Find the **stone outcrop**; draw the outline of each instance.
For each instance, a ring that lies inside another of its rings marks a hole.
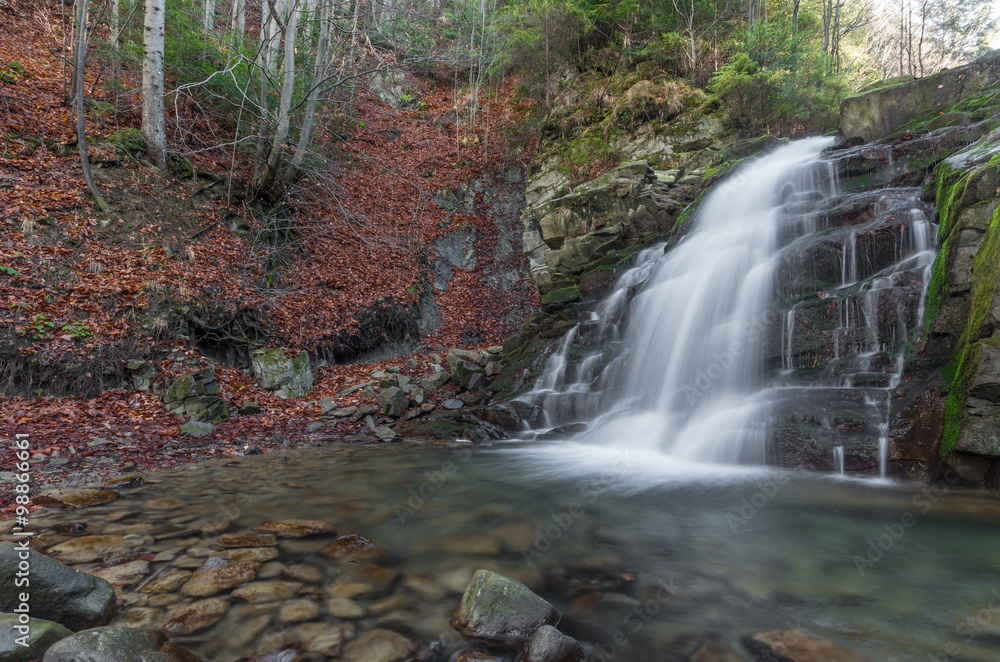
[[[274,391],[279,397],[286,398],[296,397],[308,394],[312,389],[314,378],[308,354],[304,351],[294,358],[288,358],[280,348],[256,350],[251,357],[252,372],[263,390]]]
[[[574,284],[578,279],[614,251],[644,242],[671,231],[682,210],[693,198],[693,189],[662,180],[645,161],[636,161],[622,166],[578,187],[571,193],[528,208],[522,218],[524,251],[529,261],[530,274],[543,295]]]
[[[225,401],[220,397],[214,367],[210,367],[178,377],[168,384],[161,395],[167,410],[181,417],[188,417],[192,420],[202,422],[217,422],[228,417],[229,413]]]
[[[899,80],[888,81],[882,87],[845,99],[841,102],[841,114],[840,135],[845,138],[858,137],[866,142],[879,139],[916,118],[945,113],[960,101],[973,97],[1000,83],[1000,51],[994,51],[982,58],[967,65],[900,84],[890,84]],[[943,121],[953,126],[958,118],[951,117]]]

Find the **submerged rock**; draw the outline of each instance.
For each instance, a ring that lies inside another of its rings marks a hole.
[[[181,593],[188,596],[197,597],[208,597],[243,583],[248,582],[255,578],[257,563],[230,563],[230,564],[197,571],[190,578],[181,588]]]
[[[30,608],[33,617],[55,621],[75,631],[107,624],[118,609],[113,587],[106,581],[92,575],[72,569],[34,550],[24,551],[10,543],[2,543],[0,547],[0,612],[12,612],[21,604],[20,593],[25,589],[15,586],[15,576],[18,571],[19,563],[26,562],[30,568]]]
[[[370,540],[358,534],[347,534],[336,538],[319,550],[320,554],[339,561],[367,561],[378,562],[389,558],[389,552]]]
[[[399,662],[407,658],[417,650],[417,644],[402,635],[390,630],[382,629],[374,629],[356,638],[345,647],[342,659],[346,662]]]
[[[301,538],[328,535],[335,535],[335,528],[328,523],[316,520],[298,519],[287,519],[278,521],[268,521],[253,527],[254,531],[264,534],[268,534],[282,538]]]
[[[538,596],[520,582],[488,570],[477,570],[451,620],[452,625],[465,636],[492,640],[527,639],[542,625],[552,625],[558,621],[559,613],[553,606]]]
[[[120,494],[116,491],[103,489],[83,488],[65,488],[44,491],[34,497],[32,501],[35,505],[44,506],[66,506],[79,508],[103,504],[116,500]]]
[[[61,640],[52,646],[44,656],[44,662],[200,662],[200,658],[192,653],[170,642],[164,634],[153,630],[124,627],[102,627],[81,632]]]
[[[742,638],[743,645],[761,662],[865,662],[863,658],[849,650],[819,637],[796,630],[778,630],[749,635]]]
[[[176,608],[167,614],[167,620],[160,629],[168,633],[179,635],[188,635],[206,629],[221,620],[229,610],[230,606],[228,601],[221,598],[209,598]]]

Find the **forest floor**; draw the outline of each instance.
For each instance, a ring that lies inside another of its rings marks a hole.
[[[456,91],[447,79],[410,78],[421,109],[399,111],[366,91],[321,119],[317,135],[323,165],[285,192],[286,204],[277,209],[245,201],[252,175],[252,154],[229,147],[236,127],[228,120],[204,111],[202,99],[174,95],[167,101],[171,152],[185,155],[172,175],[149,166],[127,147],[141,123],[136,71],[123,70],[123,91],[110,92],[103,63],[90,62],[86,84],[88,142],[97,182],[112,209],[101,214],[87,192],[65,89],[66,57],[57,2],[14,0],[0,4],[0,387],[23,395],[0,395],[1,437],[29,434],[36,483],[67,484],[260,448],[263,452],[286,443],[320,443],[348,436],[364,424],[345,419],[315,433],[305,427],[320,417],[319,401],[367,378],[372,370],[416,359],[419,367],[403,369],[413,377],[428,372],[429,354],[457,346],[480,347],[498,344],[538,307],[537,292],[527,276],[517,244],[513,257],[496,257],[505,230],[490,209],[492,194],[473,182],[493,181],[503,170],[524,176],[533,146],[513,140],[532,106],[516,99],[511,83],[481,99],[480,117],[490,118],[472,127],[456,123]],[[130,361],[145,360],[156,369],[157,383],[212,363],[196,343],[198,329],[222,345],[256,338],[267,344],[332,359],[317,370],[316,388],[305,397],[283,399],[261,389],[243,369],[215,363],[220,394],[232,408],[253,399],[264,411],[221,421],[210,436],[196,440],[180,435],[181,419],[166,411],[156,392],[107,387],[128,382]],[[373,341],[359,325],[364,316],[393,307],[414,311],[432,280],[435,239],[475,227],[477,261],[471,269],[456,269],[446,289],[434,291],[440,326],[409,345],[414,351],[375,364],[342,362]],[[476,197],[464,210],[437,203],[442,192],[465,192]],[[499,284],[493,274],[501,267],[522,273],[513,286]],[[0,447],[0,472],[13,466],[13,444]],[[273,240],[275,218],[294,229],[281,241]],[[367,403],[355,394],[337,399],[339,407]],[[524,196],[516,183],[496,195]]]

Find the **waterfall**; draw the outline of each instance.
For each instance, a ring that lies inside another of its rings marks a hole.
[[[853,466],[863,466],[868,455],[876,458],[870,468],[885,476],[892,389],[899,383],[908,333],[921,323],[936,230],[921,205],[917,189],[886,189],[873,193],[841,192],[835,156],[819,156],[834,140],[814,137],[786,144],[768,155],[747,162],[708,192],[693,216],[688,233],[668,250],[662,243],[642,251],[603,301],[580,316],[580,324],[564,337],[527,400],[542,405],[546,418],[545,438],[574,444],[574,458],[587,457],[599,468],[610,451],[640,454],[650,462],[677,467],[763,464],[828,466],[834,453],[841,468],[847,454]],[[837,211],[865,207],[866,214]]]

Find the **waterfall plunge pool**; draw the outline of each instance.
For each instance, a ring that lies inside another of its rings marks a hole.
[[[81,510],[42,509],[32,517],[40,529],[71,520],[88,522],[87,535],[136,533],[148,550],[177,552],[173,560],[151,563],[151,579],[175,570],[180,560],[206,554],[218,534],[248,532],[263,521],[294,517],[329,521],[341,533],[360,532],[394,553],[387,567],[398,573],[380,593],[354,599],[365,614],[345,621],[321,610],[314,623],[347,623],[356,635],[375,627],[393,628],[424,644],[446,633],[454,651],[463,645],[447,623],[473,570],[486,567],[522,580],[564,613],[560,629],[585,643],[591,651],[630,661],[683,659],[674,644],[685,635],[717,633],[737,647],[739,636],[763,630],[797,628],[839,643],[872,660],[995,660],[1000,642],[1000,531],[995,526],[1000,500],[990,494],[760,468],[658,479],[627,451],[605,459],[600,470],[571,474],[551,472],[527,442],[509,442],[486,448],[463,445],[438,449],[408,442],[376,446],[332,446],[218,460],[155,473],[143,487],[123,491],[117,502]],[[227,615],[208,629],[173,639],[214,662],[229,662],[295,639],[308,623],[280,624],[280,603],[251,605],[233,597]],[[316,570],[299,593],[318,595],[344,580],[343,570],[315,551],[329,539],[282,540],[277,559],[261,567],[280,576],[282,566],[309,566]],[[124,590],[128,604],[119,619],[156,626],[188,598],[151,600],[134,586]],[[222,521],[207,534],[155,539],[157,532],[191,530]]]

